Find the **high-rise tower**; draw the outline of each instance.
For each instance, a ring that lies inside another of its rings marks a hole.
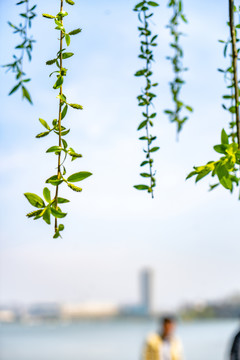
[[[143,269],[140,274],[141,297],[141,304],[145,313],[148,315],[150,315],[152,311],[153,283],[153,274],[151,269]]]

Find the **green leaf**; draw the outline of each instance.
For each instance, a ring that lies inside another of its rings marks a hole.
[[[68,104],[68,105],[75,109],[81,109],[82,111],[83,107],[84,106],[77,104],[72,103]]]
[[[51,223],[51,214],[50,207],[47,207],[46,210],[43,215],[43,219],[46,223],[50,225]]]
[[[58,18],[55,19],[55,25],[56,23],[57,27],[55,27],[55,29],[63,31],[64,30],[63,23],[62,25],[61,21],[58,20],[61,20],[61,16],[60,19],[56,19]]]
[[[55,89],[56,89],[60,88],[63,83],[63,76],[60,75],[57,80],[53,87]]]
[[[42,212],[42,210],[37,210],[32,212],[31,212],[25,215],[29,218],[34,217],[40,215]]]
[[[149,161],[145,161],[147,160],[143,161],[140,165],[141,167],[149,163]]]
[[[187,175],[186,180],[197,174],[197,171],[193,171],[191,172]]]
[[[145,2],[146,1],[142,1],[136,5],[135,8],[135,9],[139,9],[138,8],[143,6]]]
[[[67,140],[61,139],[64,149],[66,149],[68,145],[66,141]]]
[[[66,96],[64,94],[60,94],[55,97],[58,98],[63,102],[66,103]]]
[[[65,131],[62,131],[61,134],[63,136],[67,135],[70,131],[70,129],[69,129]]]
[[[231,106],[228,110],[232,113],[236,113],[236,107],[235,106]]]
[[[66,106],[64,107],[62,112],[61,115],[61,119],[64,119],[67,113],[68,107],[68,105],[64,105]]]
[[[70,0],[65,0],[67,4],[68,3],[70,5],[74,5],[76,3],[74,1]]]
[[[64,198],[58,197],[58,202],[59,204],[64,203],[66,203],[71,202],[69,200]]]
[[[70,41],[71,41],[70,35],[66,34],[65,35],[65,40],[68,47],[70,45]]]
[[[73,191],[80,192],[82,191],[82,188],[75,186],[74,184],[69,183],[67,184],[69,188],[70,187]]]
[[[148,151],[150,152],[154,152],[159,150],[161,148],[159,147],[153,147],[153,148]]]
[[[54,60],[48,60],[46,63],[46,65],[51,65],[55,63],[57,59],[52,59]]]
[[[33,193],[24,193],[25,198],[26,197],[30,204],[34,206],[34,207],[41,208],[45,207],[45,203],[44,203],[43,199],[42,199],[37,195]]]
[[[51,202],[51,195],[50,191],[46,186],[43,190],[43,195],[46,201],[49,203]]]
[[[11,91],[10,91],[8,95],[11,95],[12,94],[20,87],[21,83],[20,81],[16,86],[13,87]]]
[[[155,7],[159,6],[159,4],[155,2],[151,1],[148,1],[148,5]]]
[[[182,13],[181,16],[182,20],[186,23],[188,22],[186,18]]]
[[[37,138],[41,138],[46,136],[51,132],[47,131],[49,132],[44,132],[40,133],[35,136]]]
[[[138,76],[142,76],[145,75],[145,74],[147,70],[146,69],[142,69],[142,70],[137,71],[134,75],[138,77]]]
[[[222,95],[223,99],[234,99],[234,95],[223,95],[223,97]]]
[[[209,174],[211,170],[207,169],[206,169],[202,171],[197,175],[195,182],[196,182],[196,183],[203,178]]]
[[[83,171],[81,172],[75,173],[71,175],[67,178],[67,181],[72,182],[78,182],[83,180],[92,175],[92,173]]]
[[[69,148],[68,153],[69,155],[75,158],[81,158],[82,156],[82,154],[79,154],[75,152],[72,148]]]
[[[151,43],[155,41],[153,40],[157,40],[155,39],[159,36],[158,35],[154,35],[151,40],[150,43],[151,41]]]
[[[57,17],[55,16],[43,13],[42,16],[46,18],[53,19],[55,19]]]
[[[62,218],[66,216],[67,214],[68,213],[64,213],[59,210],[56,209],[52,207],[50,208],[51,210],[52,215],[56,218]]]
[[[227,168],[226,169],[225,165],[219,164],[221,165],[217,166],[216,172],[220,182],[221,182],[221,179],[224,178],[228,178],[229,176],[229,174]]]
[[[214,148],[214,150],[219,153],[224,154],[226,154],[226,145],[216,145],[212,147]]]
[[[54,146],[50,147],[50,148],[46,150],[46,153],[55,152],[59,152],[63,150],[62,147],[58,146]]]
[[[178,2],[178,9],[179,7],[178,11],[181,12],[182,10],[182,4],[181,0]]]
[[[193,108],[187,105],[187,106],[184,107],[188,110],[188,111],[193,112]]]
[[[55,239],[59,237],[61,237],[58,229],[57,229],[53,237]]]
[[[213,185],[210,185],[210,187],[209,191],[211,191],[217,187],[218,185],[219,187],[219,183],[217,183]]]
[[[220,178],[222,179],[219,179],[220,182],[223,187],[231,191],[232,191],[233,186],[232,183],[231,179],[228,177],[223,176],[223,177]]]
[[[228,136],[224,129],[222,129],[221,136],[221,144],[229,144],[229,141]]]
[[[47,179],[46,182],[47,183],[49,183],[55,186],[60,185],[63,181],[62,179],[58,179],[58,176],[57,175],[53,175],[53,176]]]
[[[59,231],[63,231],[64,229],[64,225],[63,224],[59,224]]]
[[[22,85],[22,94],[23,98],[25,98],[30,102],[28,103],[33,104],[29,93],[27,89]]]
[[[64,17],[68,15],[68,12],[64,11],[60,11],[57,15],[58,18],[60,18]]]
[[[66,52],[62,54],[62,58],[65,59],[66,59],[71,57],[75,54],[70,52]]]
[[[150,188],[146,185],[135,185],[134,188],[136,188],[138,190],[147,190]]]
[[[141,122],[137,129],[138,130],[140,130],[147,125],[148,120],[145,120]]]
[[[50,130],[50,128],[46,121],[40,118],[39,119],[40,123],[48,130]]]
[[[151,177],[151,175],[147,173],[140,173],[140,176],[145,177]]]
[[[153,113],[148,117],[151,118],[155,118],[157,114],[158,113]]]
[[[59,73],[59,71],[54,71],[50,73],[49,77],[50,77],[55,73]]]
[[[70,32],[69,31],[69,35],[75,35],[81,32],[83,30],[79,28],[74,30]]]
[[[46,209],[47,208],[45,208],[41,210],[40,214],[35,216],[33,220],[35,220],[40,219],[43,215]]]

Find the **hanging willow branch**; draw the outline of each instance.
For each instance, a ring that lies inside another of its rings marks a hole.
[[[238,148],[240,149],[240,128],[239,107],[239,96],[238,77],[237,68],[238,52],[236,44],[237,41],[236,36],[236,28],[234,25],[234,0],[229,0],[229,9],[230,29],[231,36],[232,52],[232,60],[233,78],[233,82],[232,86],[234,87],[234,92],[235,108],[236,120],[235,118],[236,123],[237,133],[236,135],[238,144]]]
[[[20,50],[20,56],[13,55],[13,62],[2,66],[8,69],[7,71],[11,70],[15,74],[15,78],[17,83],[11,90],[8,95],[11,95],[19,89],[23,90],[22,91],[22,97],[28,100],[32,105],[32,100],[28,90],[24,84],[28,82],[32,79],[26,77],[23,66],[25,52],[27,55],[30,62],[32,58],[33,43],[36,41],[30,37],[29,38],[28,31],[31,27],[33,18],[37,15],[34,11],[37,5],[35,5],[30,8],[29,3],[31,2],[28,0],[24,0],[17,3],[16,5],[20,5],[25,4],[25,12],[19,14],[25,20],[24,24],[20,23],[19,27],[15,25],[8,21],[9,26],[14,29],[13,33],[18,34],[21,38],[21,43],[14,48]]]
[[[240,131],[239,108],[239,83],[237,69],[237,64],[239,49],[237,49],[237,43],[240,39],[237,39],[237,31],[240,27],[240,24],[234,26],[234,14],[236,11],[234,4],[234,0],[229,0],[229,19],[230,37],[228,41],[219,40],[220,42],[225,44],[224,49],[224,56],[226,56],[229,48],[231,62],[230,66],[225,70],[219,69],[220,72],[224,73],[226,81],[228,82],[227,90],[231,92],[223,96],[223,99],[231,101],[231,106],[227,107],[224,103],[223,108],[231,114],[231,120],[229,126],[230,130],[229,135],[223,128],[221,135],[221,144],[213,146],[215,151],[223,155],[218,161],[209,161],[206,165],[198,167],[194,167],[195,170],[189,174],[187,178],[189,178],[196,175],[196,182],[200,180],[207,175],[211,173],[212,177],[217,176],[219,182],[210,186],[210,191],[220,184],[231,192],[233,191],[234,185],[239,185],[240,177],[239,178],[240,153]]]
[[[182,77],[182,73],[188,70],[188,69],[184,67],[182,62],[183,56],[183,50],[180,45],[180,39],[183,33],[179,31],[179,26],[181,21],[187,24],[187,19],[183,12],[183,6],[181,0],[170,0],[168,5],[173,11],[173,15],[170,20],[168,27],[170,29],[170,33],[174,40],[169,44],[174,51],[173,56],[166,57],[171,61],[173,67],[173,71],[175,76],[172,82],[170,82],[170,88],[175,108],[172,110],[168,109],[164,112],[169,115],[170,122],[176,123],[177,127],[177,134],[181,131],[184,123],[188,120],[188,116],[186,115],[184,110],[187,110],[187,112],[191,112],[194,110],[190,106],[185,104],[180,98],[180,94],[182,86],[185,82]]]
[[[69,133],[70,129],[66,129],[66,127],[62,125],[62,121],[65,117],[69,107],[80,110],[83,109],[81,105],[73,103],[69,103],[66,96],[63,92],[63,85],[67,72],[67,68],[63,67],[63,60],[70,58],[74,55],[72,52],[66,52],[63,46],[63,40],[65,40],[66,46],[70,46],[71,37],[81,32],[79,28],[69,32],[66,32],[63,23],[63,18],[69,14],[63,10],[63,0],[60,0],[60,12],[55,16],[47,14],[43,14],[43,17],[54,20],[56,30],[60,31],[59,48],[55,58],[46,62],[47,65],[51,65],[55,64],[57,66],[57,70],[53,71],[50,75],[56,74],[57,78],[53,88],[60,91],[57,97],[59,100],[59,108],[58,119],[54,119],[51,127],[44,119],[38,119],[45,129],[46,130],[35,137],[40,138],[44,137],[54,132],[58,138],[58,145],[54,145],[47,149],[46,153],[54,153],[57,157],[57,174],[52,176],[46,180],[46,183],[53,185],[55,188],[55,194],[52,199],[50,191],[46,186],[43,191],[43,196],[46,202],[46,205],[42,198],[35,194],[31,193],[26,193],[24,194],[31,205],[39,209],[28,214],[27,217],[37,219],[42,218],[47,224],[51,224],[51,214],[54,219],[54,229],[55,231],[54,238],[60,237],[60,233],[64,228],[63,224],[58,225],[58,219],[64,218],[67,214],[60,209],[59,204],[68,203],[70,200],[59,197],[59,188],[61,184],[66,183],[68,187],[77,192],[81,192],[83,189],[72,183],[81,181],[92,175],[90,172],[83,171],[72,174],[66,178],[66,169],[64,165],[66,158],[70,156],[72,161],[83,156],[75,151],[73,148],[69,147],[66,140],[62,138]],[[73,0],[64,0],[70,5],[74,5]]]
[[[140,166],[148,166],[148,172],[143,172],[139,174],[144,178],[149,179],[149,185],[142,184],[133,186],[138,190],[146,190],[151,193],[153,199],[153,190],[156,185],[155,177],[155,173],[153,170],[153,162],[152,153],[156,152],[160,148],[157,146],[152,146],[153,141],[158,137],[150,135],[150,128],[153,127],[153,119],[157,116],[156,112],[151,112],[151,108],[153,104],[153,99],[157,96],[152,92],[152,88],[156,87],[159,83],[152,83],[151,78],[152,74],[151,67],[154,57],[152,48],[157,46],[156,39],[158,35],[152,35],[149,25],[148,19],[154,15],[150,10],[150,8],[159,6],[159,4],[155,2],[146,0],[140,2],[135,6],[134,11],[138,12],[138,17],[141,24],[138,28],[140,34],[139,35],[141,39],[140,53],[139,58],[143,60],[145,64],[143,69],[138,70],[135,74],[136,77],[145,77],[145,86],[141,94],[137,97],[139,106],[146,108],[142,113],[144,119],[139,125],[137,130],[145,129],[145,136],[141,136],[139,139],[147,142],[147,147],[143,150],[146,155],[146,160],[143,161]]]

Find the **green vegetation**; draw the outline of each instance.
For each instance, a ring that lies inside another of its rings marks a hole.
[[[68,69],[62,65],[64,61],[69,59],[75,54],[65,50],[70,46],[72,37],[82,32],[80,28],[68,31],[64,27],[63,20],[68,14],[63,8],[63,0],[60,0],[60,11],[55,15],[41,14],[54,23],[54,28],[60,33],[59,44],[59,50],[55,56],[46,62],[47,67],[55,65],[55,70],[50,73],[50,77],[57,76],[52,88],[58,91],[57,97],[59,105],[58,117],[49,122],[41,118],[39,120],[45,131],[36,134],[36,138],[42,138],[54,133],[58,136],[58,141],[46,150],[47,153],[54,153],[57,157],[57,174],[51,175],[45,182],[55,187],[53,196],[46,186],[43,191],[43,198],[30,192],[24,194],[31,205],[38,209],[26,215],[30,218],[37,219],[42,218],[47,224],[51,224],[51,215],[54,219],[55,238],[59,237],[61,232],[64,228],[63,224],[58,225],[58,219],[64,217],[68,214],[62,211],[59,205],[70,201],[59,196],[59,187],[64,183],[75,192],[81,192],[82,188],[74,184],[92,175],[89,171],[80,171],[66,177],[65,161],[70,157],[71,161],[82,158],[81,154],[68,145],[65,137],[71,130],[63,121],[67,115],[69,108],[79,110],[83,109],[82,105],[68,101],[67,95],[63,93],[63,85],[66,78]],[[226,69],[219,69],[227,83],[227,93],[223,95],[224,102],[223,107],[230,115],[228,130],[222,129],[221,134],[221,143],[214,146],[214,151],[222,155],[216,160],[212,160],[201,166],[195,166],[193,171],[186,177],[188,179],[194,176],[197,182],[210,174],[218,180],[210,186],[210,191],[220,185],[231,192],[239,185],[240,148],[239,85],[237,63],[239,50],[237,46],[239,42],[238,33],[240,24],[235,25],[235,20],[240,11],[234,4],[234,0],[229,0],[229,23],[230,35],[228,40],[220,40],[224,45],[224,56],[230,58],[230,63]],[[137,98],[139,107],[143,110],[141,120],[137,130],[145,132],[138,138],[146,144],[143,150],[145,157],[140,165],[143,170],[140,175],[147,183],[135,185],[134,188],[138,190],[146,190],[154,198],[154,190],[156,183],[153,154],[161,148],[154,143],[158,136],[150,134],[158,113],[153,109],[156,96],[154,90],[159,84],[152,81],[153,72],[152,67],[154,60],[154,50],[157,45],[157,34],[153,34],[150,23],[154,15],[153,10],[160,5],[154,1],[143,0],[137,3],[133,10],[138,14],[139,24],[138,28],[140,40],[140,53],[138,57],[143,61],[143,67],[136,72],[135,76],[144,79],[144,86]],[[184,83],[183,74],[187,69],[183,65],[183,50],[180,44],[182,33],[179,29],[180,23],[188,23],[183,10],[183,0],[168,0],[168,6],[173,12],[168,25],[172,39],[170,46],[174,53],[168,57],[172,64],[174,74],[174,78],[170,83],[170,88],[175,109],[168,109],[164,112],[169,115],[170,121],[176,123],[179,133],[188,118],[187,114],[193,111],[192,107],[184,103],[181,98],[181,90]],[[13,55],[14,62],[3,66],[16,74],[17,83],[8,94],[10,95],[22,88],[22,96],[32,104],[31,96],[24,83],[30,82],[23,69],[23,63],[25,52],[30,62],[32,55],[32,46],[35,40],[29,37],[28,33],[32,20],[36,15],[34,11],[37,5],[29,7],[29,0],[18,1],[17,5],[25,5],[27,10],[19,15],[24,19],[25,23],[18,26],[8,23],[21,38],[21,43],[15,47],[22,52],[20,56]],[[64,0],[71,7],[75,4],[73,0]]]
[[[16,46],[15,49],[20,50],[20,55],[13,55],[13,62],[2,66],[8,69],[7,71],[11,70],[15,75],[16,83],[9,93],[10,96],[20,88],[22,93],[22,98],[27,100],[32,105],[32,100],[29,92],[26,87],[26,83],[30,82],[32,80],[28,77],[27,77],[23,66],[24,64],[24,57],[26,53],[29,61],[31,61],[32,57],[33,43],[36,41],[28,35],[28,30],[31,28],[32,22],[36,15],[34,11],[37,5],[30,7],[30,0],[22,0],[15,5],[25,5],[25,12],[20,13],[20,17],[23,18],[24,22],[19,24],[18,26],[9,21],[8,23],[11,28],[14,29],[13,33],[19,35],[21,39],[21,43]]]
[[[239,84],[237,70],[237,62],[239,49],[237,49],[237,44],[239,40],[237,34],[240,24],[234,25],[235,16],[238,12],[233,0],[229,0],[229,22],[230,36],[227,41],[221,40],[219,41],[224,44],[224,56],[230,55],[230,65],[226,70],[220,69],[218,70],[223,73],[228,85],[227,84],[228,94],[223,95],[223,99],[230,102],[230,106],[223,104],[223,108],[231,115],[228,132],[222,129],[221,136],[221,144],[216,145],[213,147],[216,152],[223,155],[217,161],[210,161],[206,164],[202,166],[196,166],[192,172],[187,177],[187,179],[193,176],[196,176],[196,182],[197,182],[209,174],[213,177],[217,177],[218,181],[212,185],[210,185],[210,191],[220,185],[231,192],[233,191],[234,187],[239,185],[240,145],[240,130],[239,107]]]
[[[153,13],[149,10],[160,5],[156,2],[144,0],[137,4],[134,9],[138,14],[138,18],[141,24],[138,28],[141,40],[140,53],[139,58],[144,61],[144,67],[136,72],[135,76],[145,78],[145,86],[140,95],[137,97],[139,106],[145,108],[142,113],[143,119],[140,123],[137,130],[145,129],[145,135],[140,137],[139,140],[146,141],[147,145],[144,151],[146,158],[140,165],[141,167],[148,166],[148,172],[141,172],[140,176],[149,180],[149,185],[142,184],[133,186],[138,190],[147,190],[154,198],[153,190],[156,185],[155,174],[153,170],[153,161],[152,154],[160,149],[158,146],[151,146],[157,137],[150,134],[150,127],[154,126],[153,120],[157,114],[156,112],[150,112],[150,110],[153,105],[153,100],[157,95],[152,91],[159,83],[152,83],[151,78],[152,74],[151,67],[154,60],[153,48],[157,45],[156,40],[158,35],[153,35],[149,25],[148,19],[153,17]]]
[[[173,11],[173,15],[170,20],[168,27],[170,29],[170,33],[173,39],[169,46],[174,50],[174,55],[166,57],[171,61],[173,67],[174,77],[173,81],[169,83],[173,101],[175,105],[175,109],[173,110],[168,109],[164,112],[169,115],[170,122],[176,123],[177,127],[177,132],[180,132],[182,128],[184,123],[188,120],[188,116],[181,113],[185,111],[190,112],[194,111],[190,106],[185,104],[180,98],[180,94],[182,86],[185,82],[182,77],[182,73],[189,70],[183,66],[182,62],[183,54],[183,50],[180,44],[180,38],[184,34],[178,29],[180,22],[187,23],[187,19],[183,12],[183,4],[181,0],[170,0],[168,5]]]
[[[50,19],[54,22],[55,29],[60,32],[59,49],[54,59],[49,60],[45,63],[49,66],[56,65],[56,70],[50,73],[50,78],[54,73],[56,76],[56,80],[53,86],[54,89],[59,91],[58,97],[59,107],[58,119],[53,119],[51,126],[44,120],[40,118],[39,120],[45,131],[38,134],[35,138],[41,138],[47,136],[51,133],[55,133],[58,138],[58,144],[52,146],[45,151],[48,153],[54,153],[57,157],[57,174],[50,177],[45,182],[55,187],[55,195],[51,196],[50,190],[46,187],[42,190],[45,201],[37,195],[32,193],[24,193],[25,196],[31,205],[39,210],[28,213],[26,217],[33,218],[34,220],[42,218],[47,224],[51,224],[51,215],[55,220],[54,230],[55,228],[54,238],[61,236],[60,233],[64,228],[63,224],[58,224],[58,219],[64,218],[67,214],[60,209],[59,204],[64,204],[70,201],[64,198],[59,197],[59,188],[61,184],[65,183],[71,190],[81,193],[82,189],[73,183],[79,182],[92,175],[90,172],[84,171],[78,172],[66,177],[66,173],[65,162],[68,156],[73,161],[82,157],[82,155],[76,152],[73,148],[69,146],[67,142],[64,138],[71,130],[62,125],[62,120],[66,117],[69,107],[79,110],[84,109],[81,105],[69,102],[66,95],[63,92],[63,85],[68,69],[63,66],[63,61],[73,56],[73,52],[67,52],[63,45],[63,41],[65,41],[67,48],[70,44],[72,37],[82,32],[80,28],[67,32],[64,27],[63,20],[68,14],[63,8],[63,0],[60,0],[60,11],[55,15],[43,14],[43,17]],[[74,5],[74,2],[70,0],[64,0],[70,5]]]

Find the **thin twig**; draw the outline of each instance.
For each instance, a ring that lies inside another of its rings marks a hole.
[[[238,85],[237,64],[237,60],[238,56],[236,44],[236,31],[234,25],[234,0],[229,0],[229,11],[230,25],[230,29],[232,48],[232,61],[234,82],[234,86],[235,94],[234,92],[235,104],[236,122],[237,130],[237,134],[238,146],[240,150],[240,128],[239,107],[239,90]]]
[[[59,100],[59,112],[58,121],[59,141],[59,146],[60,148],[62,144],[61,137],[61,97]],[[60,31],[60,72],[61,74],[62,66],[62,47],[63,33],[64,32]],[[57,176],[59,180],[61,177],[61,152],[59,152],[58,157],[58,165]],[[56,186],[55,201],[55,207],[57,210],[58,202],[58,191],[59,185]],[[57,221],[57,218],[55,218],[55,233],[57,230],[58,225]],[[63,10],[63,0],[61,0],[60,11],[61,13]],[[62,95],[62,86],[61,84],[59,95]],[[63,25],[63,20],[61,17],[61,22]]]
[[[153,175],[152,174],[152,168],[151,155],[149,143],[149,136],[148,121],[147,122],[146,125],[146,132],[148,140],[147,141],[148,154],[150,177],[150,187],[152,190],[152,194],[151,192],[152,198],[154,198],[154,195],[152,185],[153,185],[152,180]],[[146,89],[145,93],[147,100],[147,102],[149,102],[148,91],[148,78],[147,78],[149,70],[149,63],[148,58],[147,56],[146,63],[146,67],[147,71],[146,74],[147,74],[146,79]],[[149,49],[148,37],[146,31],[147,31],[147,27],[146,14],[144,10],[144,22],[145,30],[146,36],[145,34],[146,47],[147,53]],[[150,118],[149,117],[149,106],[147,103],[146,108],[147,120]]]

